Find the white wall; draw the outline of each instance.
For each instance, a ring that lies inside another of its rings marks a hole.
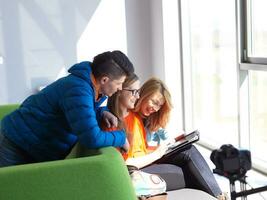
[[[152,36],[151,27],[151,20],[150,0],[135,0],[137,1],[125,0],[126,14],[127,38],[128,55],[132,60],[136,69],[136,73],[140,76],[141,81],[145,81],[149,77],[151,76],[153,70],[152,67],[151,43],[151,34]]]
[[[137,0],[133,1],[129,0],[126,0],[126,14],[127,32],[127,36],[128,54],[133,60],[137,69],[137,73],[143,81],[152,76],[157,76],[160,78],[165,79],[164,66],[164,56],[163,33],[162,2],[161,0]]]
[[[93,15],[100,2],[101,1],[77,1],[71,0],[67,1],[57,0],[22,1],[18,0],[0,0],[0,54],[3,58],[3,62],[0,66],[1,73],[0,76],[0,104],[8,103],[21,102],[25,97],[34,92],[39,86],[48,84],[57,78],[63,67],[68,67],[77,61],[77,55],[76,48],[77,42],[88,22]]]
[[[119,49],[127,53],[135,66],[137,74],[144,80],[151,76],[153,72],[152,52],[151,11],[151,1],[145,0],[130,1],[118,0],[108,1],[110,0],[65,0],[42,0],[36,1],[4,0],[0,0],[0,58],[3,58],[3,63],[0,62],[0,104],[21,102],[29,95],[35,92],[39,86],[46,85],[57,79],[60,76],[73,64],[82,60],[91,60],[93,56],[104,51],[109,50]]]

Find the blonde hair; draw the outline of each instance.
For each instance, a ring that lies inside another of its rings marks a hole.
[[[140,90],[140,97],[137,102],[134,111],[137,112],[142,115],[141,110],[141,106],[142,106],[144,102],[148,101],[156,92],[160,92],[164,98],[164,103],[161,107],[157,112],[151,114],[150,116],[146,117],[145,124],[145,125],[149,130],[150,131],[155,131],[159,129],[160,128],[165,128],[169,120],[170,112],[172,108],[171,97],[170,93],[167,88],[165,84],[160,79],[153,77],[146,81],[142,86]]]
[[[121,111],[119,104],[120,106],[120,96],[122,91],[118,91],[110,97],[108,99],[107,106],[110,112],[114,114],[119,120],[118,128],[121,129],[126,128],[123,121],[122,110]],[[122,88],[126,88],[130,86],[139,79],[137,75],[133,73],[129,76],[128,76],[122,85]]]

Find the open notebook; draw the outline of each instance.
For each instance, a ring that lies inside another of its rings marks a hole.
[[[165,155],[169,154],[177,150],[182,149],[190,144],[191,144],[198,141],[200,137],[200,134],[198,130],[194,130],[196,131],[190,132],[191,133],[181,135],[175,138],[175,143],[169,145],[167,151],[166,150]]]

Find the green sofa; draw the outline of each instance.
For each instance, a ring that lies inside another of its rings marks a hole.
[[[72,152],[68,159],[48,162],[20,165],[0,168],[0,199],[7,200],[72,200],[136,200],[135,194],[128,171],[120,154],[112,147],[103,148],[91,151],[82,149],[78,145]],[[17,108],[19,105],[2,105],[0,108],[0,120],[8,113]]]

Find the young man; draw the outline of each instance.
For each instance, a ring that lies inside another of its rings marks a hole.
[[[116,124],[116,118],[103,107],[99,107],[107,98],[117,91],[122,89],[122,84],[127,76],[134,72],[133,66],[129,59],[121,51],[113,51],[111,52],[105,52],[96,56],[92,63],[88,62],[83,62],[76,64],[69,69],[69,75],[56,81],[48,86],[38,93],[30,96],[26,99],[18,109],[4,118],[1,123],[0,140],[0,166],[6,166],[27,163],[38,162],[61,159],[65,158],[77,141],[89,148],[96,148],[108,146],[113,146],[117,147],[125,145],[125,132],[121,130],[109,132],[102,131],[99,126],[100,120],[104,115],[107,123]]]

